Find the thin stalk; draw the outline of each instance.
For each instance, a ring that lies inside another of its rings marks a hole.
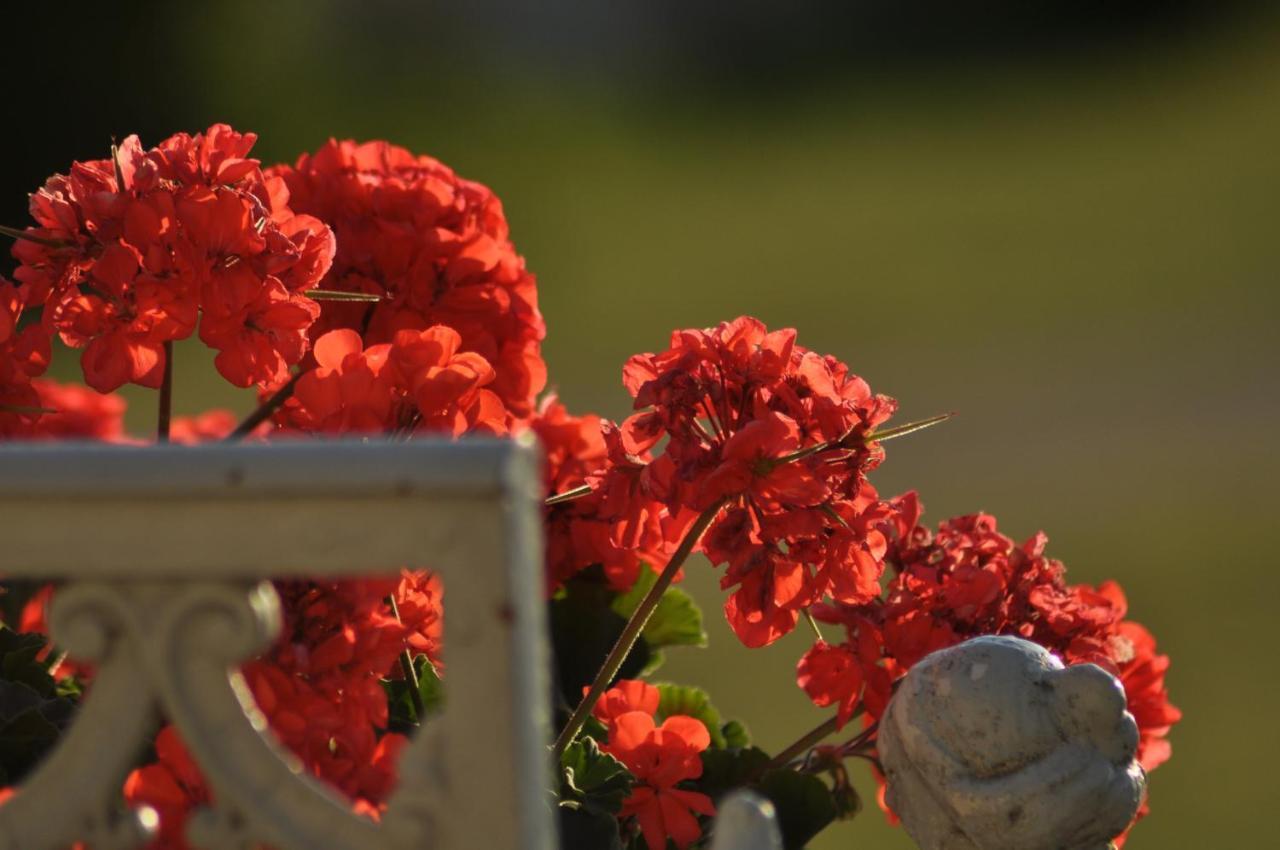
[[[49,247],[58,248],[65,247],[71,244],[62,240],[58,240],[34,235],[30,234],[23,230],[2,225],[0,225],[0,235],[4,235],[14,239],[28,241]]]
[[[592,487],[588,484],[584,484],[563,492],[550,496],[544,501],[544,505],[548,507],[566,503],[588,495],[592,492]]]
[[[415,712],[415,717],[420,725],[423,721],[426,711],[420,689],[420,684],[410,651],[406,648],[400,652],[399,662],[402,673],[411,686],[410,693]],[[386,599],[392,613],[397,622],[402,622],[394,595],[389,595]]]
[[[867,747],[878,730],[878,721],[876,721],[866,727],[863,731],[840,747],[841,753],[846,756],[851,755],[860,751]]]
[[[223,441],[227,442],[236,442],[251,433],[256,427],[269,418],[293,393],[298,381],[304,373],[300,372],[293,375],[290,380],[265,401],[247,417],[239,423],[236,427]]]
[[[553,754],[556,762],[584,725],[592,710],[619,670],[675,576],[723,505],[722,499],[699,515],[653,586],[640,602],[594,679],[587,693],[578,705],[553,745]]]
[[[162,443],[168,442],[170,437],[171,412],[172,406],[173,362],[173,346],[172,341],[164,341],[163,346],[164,364],[162,381],[159,390],[157,421],[157,442]]]
[[[782,767],[801,755],[830,735],[837,731],[838,718],[834,716],[819,725],[784,749],[769,762],[768,769]]]

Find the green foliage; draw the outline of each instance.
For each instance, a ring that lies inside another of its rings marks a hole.
[[[703,626],[702,612],[691,596],[680,588],[669,587],[661,597],[642,633],[643,638],[653,649],[671,646],[707,646],[708,638]],[[644,565],[635,584],[627,593],[619,595],[612,603],[612,610],[623,618],[629,618],[638,607],[641,601],[657,581],[657,573]]]
[[[721,718],[705,691],[695,687],[666,683],[657,683],[660,696],[658,712],[659,721],[673,715],[687,715],[701,721],[708,730],[713,748],[722,749],[726,747],[726,738],[721,728]]]
[[[698,789],[716,799],[736,788],[753,786],[756,779],[765,772],[770,761],[769,755],[756,746],[741,749],[707,750],[702,753],[703,772],[697,783]]]
[[[755,747],[705,751],[702,755],[703,774],[697,783],[698,789],[717,799],[737,788],[751,788],[768,798],[775,805],[786,850],[799,850],[841,814],[842,809],[831,789],[819,777],[784,768],[771,769],[769,754]]]
[[[413,684],[406,678],[381,680],[387,695],[389,717],[388,726],[391,731],[409,733],[428,717],[440,709],[444,699],[443,682],[426,655],[418,655],[412,660],[418,683],[418,694],[422,702],[424,716],[419,718],[413,694]]]
[[[76,703],[69,696],[60,695],[57,685],[37,656],[45,647],[45,637],[35,634],[20,634],[0,626],[0,784],[9,785],[20,781],[54,744],[69,722]]]
[[[722,735],[725,741],[725,747],[732,749],[739,749],[749,747],[751,742],[750,733],[744,724],[736,720],[732,720],[725,723],[721,728]]]
[[[765,772],[758,785],[758,790],[771,800],[777,810],[784,846],[788,850],[799,850],[838,816],[838,807],[828,786],[816,776],[787,769],[776,769]]]
[[[596,808],[616,815],[623,802],[630,793],[634,782],[634,777],[618,759],[600,749],[596,741],[590,737],[581,737],[572,743],[561,757],[562,777],[562,799],[575,801],[584,807]]]
[[[584,736],[573,742],[561,757],[561,780],[559,812],[562,850],[619,850],[623,847],[617,816],[634,783],[634,777],[620,761],[601,750],[593,738]]]

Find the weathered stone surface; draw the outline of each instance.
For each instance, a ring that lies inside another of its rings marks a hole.
[[[911,669],[888,706],[879,734],[879,752],[888,780],[888,801],[922,850],[1101,850],[1130,823],[1145,793],[1145,776],[1134,758],[1139,734],[1118,679],[1093,664],[1065,668],[1057,658],[1034,643],[1011,637],[981,637],[930,655]]]

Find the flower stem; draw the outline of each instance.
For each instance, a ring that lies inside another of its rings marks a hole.
[[[223,441],[227,442],[236,442],[249,434],[259,425],[271,416],[293,393],[297,383],[304,372],[300,372],[293,375],[290,380],[265,401],[247,417],[239,423],[236,427]]]
[[[426,711],[424,702],[421,694],[419,678],[413,664],[413,659],[410,651],[407,647],[399,654],[399,664],[403,675],[410,686],[410,696],[414,708],[416,721],[420,724],[424,721]],[[394,594],[386,596],[386,600],[396,621],[402,622]]]
[[[157,418],[157,442],[164,443],[169,442],[172,403],[173,363],[173,341],[164,341],[163,346],[164,363],[162,380],[159,390],[159,394]]]
[[[60,240],[37,236],[20,229],[6,226],[0,224],[0,235],[4,235],[17,240],[24,240],[50,247],[56,248],[67,247],[70,243]]]
[[[723,499],[700,514],[686,534],[664,569],[631,616],[618,639],[595,677],[587,693],[578,705],[553,745],[553,755],[557,761],[584,725],[592,710],[619,670],[675,576],[723,505]]]
[[[847,756],[866,750],[873,742],[873,738],[876,734],[878,730],[878,720],[867,726],[863,731],[840,747],[841,753]]]
[[[805,752],[825,738],[837,731],[838,717],[833,716],[816,727],[780,752],[768,763],[768,768],[776,768],[784,766]]]

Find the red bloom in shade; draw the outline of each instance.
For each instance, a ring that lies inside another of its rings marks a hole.
[[[547,496],[568,491],[585,483],[588,477],[603,467],[608,454],[602,432],[603,419],[596,415],[572,416],[553,392],[543,399],[535,416],[529,421],[528,426],[537,436],[542,446],[544,459],[544,489]]]
[[[62,384],[47,379],[38,379],[32,383],[38,393],[40,406],[57,413],[42,413],[35,425],[35,435],[45,439],[86,439],[119,442],[125,439],[123,419],[127,403],[122,397],[114,394],[103,394],[76,385]]]
[[[187,818],[194,808],[209,802],[210,796],[205,782],[173,726],[166,726],[158,735],[155,741],[156,762],[132,771],[125,781],[123,792],[126,803],[132,807],[151,806],[159,816],[159,832],[149,846],[155,850],[184,850],[189,846],[184,838]]]
[[[223,440],[233,431],[238,423],[238,417],[227,409],[213,409],[195,416],[181,416],[173,418],[170,428],[170,441],[179,444],[195,444]]]
[[[406,644],[413,653],[426,655],[438,671],[442,670],[443,604],[443,583],[436,573],[423,570],[402,570],[400,580],[395,591],[399,619],[407,632],[405,639]]]
[[[744,317],[709,329],[675,331],[668,351],[633,356],[624,369],[624,381],[639,411],[620,426],[621,450],[636,456],[669,437],[658,459],[633,463],[638,489],[666,509],[669,532],[688,525],[696,513],[723,505],[704,537],[704,550],[715,564],[728,564],[721,587],[732,592],[725,604],[726,616],[740,639],[749,646],[764,646],[794,628],[800,612],[828,595],[845,603],[866,602],[878,594],[887,542],[882,527],[892,513],[880,502],[864,475],[881,461],[881,452],[872,434],[896,408],[892,399],[872,395],[867,385],[836,360],[796,346],[794,330],[768,331],[758,320]],[[627,467],[612,456],[609,472]]]
[[[797,682],[816,705],[823,706],[838,705],[837,720],[840,728],[850,719],[858,703],[862,688],[862,673],[859,661],[854,651],[849,646],[833,646],[819,640],[801,659],[797,667]]]
[[[710,746],[709,732],[701,722],[691,717],[678,715],[669,717],[659,727],[647,710],[625,712],[612,720],[608,745],[603,749],[618,758],[636,778],[637,785],[623,804],[620,817],[635,817],[650,850],[664,850],[669,839],[682,850],[699,839],[702,832],[695,813],[711,817],[716,809],[706,794],[677,788],[678,783],[701,776],[702,764],[699,754]]]
[[[51,359],[49,335],[38,323],[20,327],[25,306],[21,290],[0,276],[0,437],[28,437],[33,434],[36,421],[40,418],[41,404],[37,390],[32,386],[32,379],[44,373]]]
[[[37,224],[13,247],[22,300],[29,306],[43,306],[44,333],[58,333],[67,345],[84,349],[81,361],[87,384],[104,393],[127,383],[158,387],[164,371],[165,343],[191,336],[199,323],[201,338],[221,351],[215,363],[223,376],[239,386],[278,384],[307,350],[306,330],[318,315],[318,306],[302,295],[326,273],[335,250],[333,235],[318,219],[293,214],[282,180],[266,177],[247,154],[257,137],[217,124],[201,135],[178,134],[145,151],[136,137],[126,139],[112,159],[73,163],[69,175],[55,175],[31,198],[30,211]]]
[[[573,417],[551,396],[528,425],[543,441],[547,460],[545,479],[547,496],[568,491],[585,484],[591,489],[588,494],[546,509],[547,577],[549,594],[574,574],[592,565],[600,564],[612,588],[622,591],[632,588],[642,568],[663,568],[687,522],[670,514],[665,506],[652,495],[649,452],[628,453],[618,427],[593,415]]]
[[[628,712],[637,711],[644,712],[652,716],[657,714],[660,702],[660,692],[658,688],[639,680],[621,680],[604,693],[593,709],[594,717],[609,726],[615,719]],[[584,688],[584,693],[590,688]]]
[[[360,330],[366,346],[391,342],[399,330],[423,330],[436,325],[451,327],[460,335],[460,351],[478,353],[495,371],[490,389],[514,417],[529,417],[534,411],[534,399],[547,380],[539,348],[546,329],[537,307],[536,282],[513,247],[500,202],[485,186],[462,179],[436,160],[381,141],[363,143],[331,140],[314,154],[301,156],[295,166],[272,169],[288,184],[292,208],[324,219],[338,234],[337,256],[323,285],[329,289],[380,295],[378,304],[326,303],[317,331],[347,328]]]

